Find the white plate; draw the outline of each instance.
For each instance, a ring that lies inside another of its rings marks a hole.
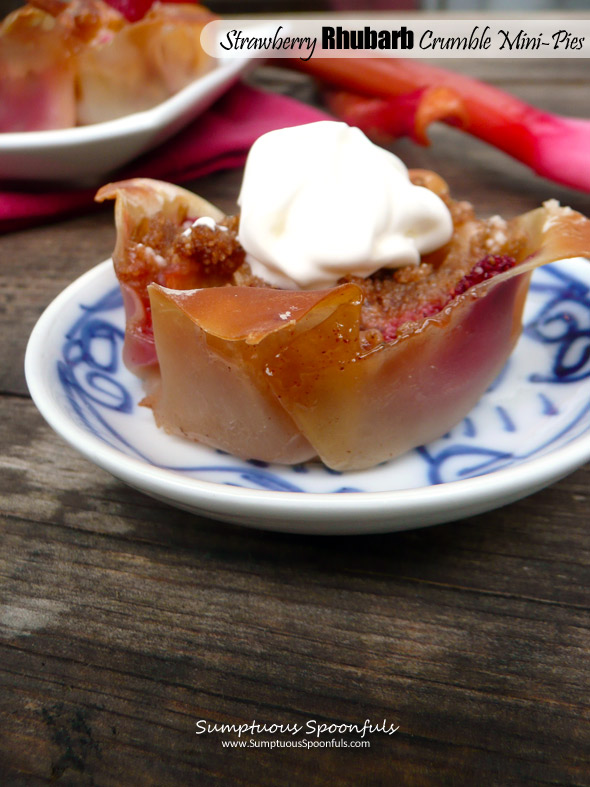
[[[132,114],[106,122],[66,129],[0,134],[0,179],[93,182],[168,139],[211,105],[252,63],[248,58],[220,60],[214,68],[165,101],[146,111]]]
[[[139,382],[121,363],[124,317],[120,295],[110,261],[100,264],[68,287],[44,312],[30,338],[24,367],[31,395],[47,422],[84,456],[132,486],[180,508],[228,521],[282,531],[331,534],[393,531],[444,522],[486,511],[524,497],[571,472],[590,458],[590,264],[584,260],[568,260],[536,271],[525,310],[525,331],[505,369],[471,413],[446,436],[399,459],[362,472],[337,474],[317,462],[290,468],[238,460],[220,452],[168,435],[155,427],[150,410],[137,406],[142,394]]]

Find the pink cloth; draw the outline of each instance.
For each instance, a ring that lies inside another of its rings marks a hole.
[[[288,97],[263,92],[238,83],[207,111],[172,139],[108,177],[110,181],[135,177],[151,177],[178,183],[197,178],[218,170],[242,166],[253,142],[262,134],[271,130],[326,119],[327,115],[321,111]],[[77,189],[44,190],[39,186],[33,191],[27,183],[17,190],[4,190],[0,180],[0,233],[36,224],[45,220],[91,209],[96,189]]]

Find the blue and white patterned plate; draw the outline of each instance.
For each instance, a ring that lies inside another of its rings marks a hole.
[[[318,463],[289,467],[237,460],[226,454],[166,434],[155,426],[150,410],[137,406],[142,397],[141,385],[121,362],[124,323],[122,303],[110,260],[98,265],[67,288],[45,311],[31,335],[26,358],[26,377],[33,399],[48,423],[64,438],[89,459],[136,488],[179,507],[227,521],[292,532],[327,533],[383,532],[422,526],[461,518],[512,502],[557,480],[590,459],[590,263],[582,259],[562,261],[535,272],[527,302],[524,333],[503,372],[468,416],[442,439],[370,470],[339,474]]]

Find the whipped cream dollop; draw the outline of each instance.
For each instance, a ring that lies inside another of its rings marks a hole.
[[[253,145],[248,157],[238,203],[241,209],[239,238],[254,274],[276,287],[313,289],[331,285],[347,274],[366,277],[378,270],[418,264],[421,256],[444,245],[452,235],[452,219],[444,202],[430,190],[411,184],[406,167],[398,157],[373,143],[358,129],[337,121],[322,121],[274,131],[261,136]]]

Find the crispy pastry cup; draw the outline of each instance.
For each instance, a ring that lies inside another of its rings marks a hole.
[[[141,20],[131,23],[102,0],[36,0],[11,13],[0,25],[0,132],[58,129],[101,122],[148,109],[165,100],[213,67],[215,61],[204,52],[199,40],[203,27],[217,17],[198,3],[155,3]]]
[[[77,71],[78,123],[83,125],[100,122],[148,109],[165,100],[214,66],[214,60],[206,54],[199,41],[203,26],[217,17],[199,4],[162,4],[156,2],[140,21],[126,24],[103,43],[84,48],[78,56]]]
[[[158,424],[167,430],[245,458],[293,464],[319,457],[328,467],[341,471],[365,469],[442,436],[468,413],[503,367],[520,334],[522,315],[532,269],[558,259],[590,255],[590,222],[581,215],[552,201],[511,221],[507,232],[523,234],[526,240],[516,266],[457,295],[441,312],[422,321],[411,334],[363,352],[360,340],[362,293],[353,282],[322,291],[289,291],[248,287],[213,287],[194,290],[172,290],[153,283],[149,287],[155,344],[148,353],[136,328],[143,318],[134,293],[126,293],[127,317],[126,361],[132,370],[150,379],[148,400]],[[116,198],[117,244],[114,256],[116,268],[124,262],[130,243],[136,243],[139,223],[160,210],[168,216],[210,215],[218,221],[221,213],[183,189],[152,181],[139,180],[106,186],[97,198]]]

